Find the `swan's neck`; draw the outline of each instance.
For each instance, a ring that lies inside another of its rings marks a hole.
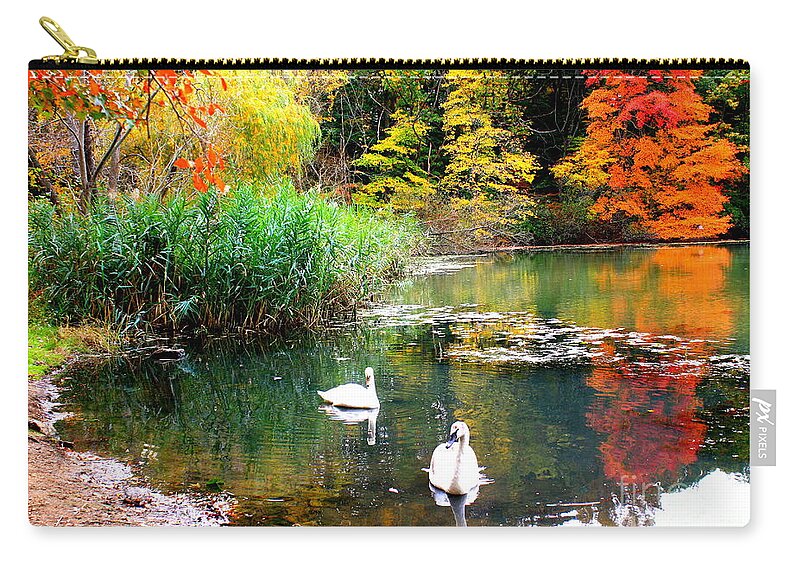
[[[460,470],[461,460],[464,455],[464,451],[469,445],[469,436],[458,438],[458,440],[454,445],[456,455],[454,459],[455,467],[455,471],[457,474]]]
[[[462,460],[464,456],[464,451],[468,444],[468,438],[461,438],[455,443],[456,451],[455,457],[453,460],[453,481],[457,481],[460,479],[462,472]]]

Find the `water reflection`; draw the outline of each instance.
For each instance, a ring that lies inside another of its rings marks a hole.
[[[173,364],[120,358],[73,370],[64,381],[66,410],[74,413],[58,427],[80,449],[89,449],[128,459],[165,490],[204,490],[208,481],[219,481],[240,500],[234,524],[289,525],[453,525],[469,525],[659,524],[677,495],[686,514],[709,498],[680,490],[696,488],[716,471],[739,479],[716,487],[711,496],[738,502],[748,477],[747,249],[734,246],[721,253],[708,245],[701,251],[692,247],[573,254],[564,252],[473,260],[472,264],[449,265],[447,274],[429,273],[407,283],[359,325],[328,336],[282,342],[211,340],[186,347],[186,358]],[[474,450],[496,482],[465,498],[463,505],[432,493],[421,467],[429,461],[431,448],[457,417],[469,423]],[[320,407],[316,390],[358,378],[366,366],[373,366],[381,382],[381,415]],[[693,306],[710,302],[713,311]]]
[[[606,328],[624,328],[630,331],[727,341],[738,351],[745,353],[749,351],[749,245],[692,245],[688,246],[586,250],[564,249],[547,252],[479,257],[460,261],[464,268],[417,278],[398,291],[397,303],[427,307],[481,307],[483,311],[523,311],[540,318],[556,318],[583,326]]]
[[[362,422],[366,421],[368,425],[367,432],[367,441],[368,445],[375,445],[377,429],[377,419],[379,412],[379,408],[365,409],[342,408],[331,405],[323,405],[318,409],[334,420],[340,421],[347,425],[357,425]]]
[[[723,526],[742,527],[750,521],[750,495],[748,479],[741,474],[727,473],[719,469],[715,469],[690,486],[684,486],[661,495],[659,508],[654,511],[654,524],[658,526]]]
[[[696,395],[697,386],[705,372],[702,361],[686,360],[684,356],[667,355],[657,362],[623,360],[612,367],[598,365],[586,383],[598,392],[586,415],[588,425],[604,437],[599,447],[606,477],[633,483],[649,483],[666,474],[676,474],[679,469],[696,461],[699,448],[704,439],[707,426],[698,419],[698,412],[703,404]],[[610,352],[614,348],[610,343],[605,345]]]
[[[457,527],[467,527],[466,514],[466,506],[474,503],[478,497],[480,485],[477,485],[465,494],[459,495],[452,495],[430,484],[429,485],[431,495],[436,505],[443,507],[450,506]]]

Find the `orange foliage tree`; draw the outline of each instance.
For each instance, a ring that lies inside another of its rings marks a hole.
[[[130,70],[126,71],[35,69],[29,71],[28,83],[30,107],[43,118],[56,120],[64,126],[72,141],[80,191],[77,205],[81,211],[86,211],[96,195],[100,175],[118,155],[120,146],[135,128],[149,128],[151,105],[171,108],[180,121],[200,140],[202,153],[192,160],[180,158],[173,163],[176,168],[193,168],[193,184],[197,190],[204,191],[212,184],[225,187],[217,171],[225,166],[220,157],[202,137],[202,131],[207,128],[207,117],[223,109],[214,103],[202,104],[194,97],[196,72],[187,70]],[[38,164],[35,150],[29,144],[29,163]],[[200,70],[200,74],[213,75],[210,71]],[[220,78],[223,90],[227,88],[224,79]],[[108,134],[104,136],[103,129],[108,129]]]
[[[737,147],[728,140],[712,135],[714,125],[708,122],[712,109],[701,100],[693,82],[702,72],[678,71],[651,71],[635,74],[614,70],[587,71],[587,87],[595,87],[582,103],[588,119],[587,134],[578,150],[553,167],[553,173],[563,184],[591,193],[595,200],[591,210],[600,222],[623,222],[652,237],[660,239],[682,239],[716,237],[725,233],[731,227],[731,220],[722,210],[727,199],[721,184],[737,179],[746,169],[736,157]]]

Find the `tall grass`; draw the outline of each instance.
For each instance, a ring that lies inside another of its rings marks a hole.
[[[228,331],[239,329],[276,330],[290,327],[315,328],[338,312],[349,310],[376,292],[401,271],[420,234],[412,220],[375,218],[369,211],[335,205],[314,194],[299,194],[289,187],[280,187],[269,199],[246,188],[225,196],[212,191],[193,198],[176,196],[163,203],[157,199],[97,203],[89,214],[65,213],[58,215],[46,201],[32,203],[29,212],[29,272],[31,288],[39,290],[49,309],[59,318],[74,321],[97,319],[137,330],[154,329]]]

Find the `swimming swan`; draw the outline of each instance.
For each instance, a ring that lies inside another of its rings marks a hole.
[[[367,409],[380,408],[380,403],[376,391],[374,373],[372,367],[367,367],[365,371],[366,387],[355,383],[349,383],[341,385],[326,391],[317,391],[321,398],[326,402],[338,407]]]
[[[448,441],[437,446],[432,455],[428,473],[431,485],[452,495],[465,495],[480,483],[480,470],[475,453],[469,444],[470,431],[467,425],[461,421],[456,421],[451,426]]]

